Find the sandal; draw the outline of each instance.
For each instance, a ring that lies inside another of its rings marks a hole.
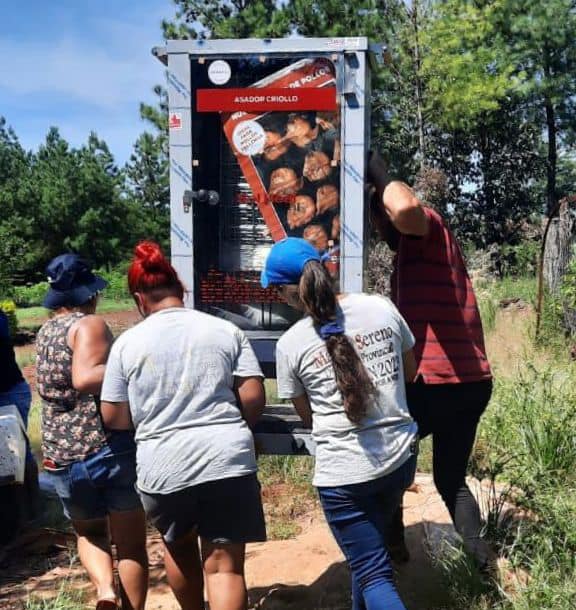
[[[96,605],[96,610],[119,610],[118,604],[115,599],[99,599]]]

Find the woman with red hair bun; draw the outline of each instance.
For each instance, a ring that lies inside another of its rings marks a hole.
[[[251,428],[264,409],[265,397],[260,367],[244,333],[230,322],[184,307],[184,288],[175,270],[154,242],[142,242],[136,246],[128,277],[130,291],[144,320],[118,338],[111,350],[102,391],[102,416],[110,429],[136,429],[138,489],[148,517],[161,533],[164,541],[167,578],[182,608],[186,610],[203,610],[204,575],[211,610],[244,610],[247,606],[244,566],[245,543],[265,540],[265,529]]]

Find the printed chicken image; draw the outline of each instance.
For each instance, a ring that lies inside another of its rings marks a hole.
[[[323,226],[314,224],[307,226],[303,233],[303,238],[310,242],[318,251],[322,252],[328,249],[328,236],[326,231]]]
[[[339,204],[339,193],[338,188],[334,185],[326,184],[319,187],[316,192],[316,201],[317,213],[321,214],[338,206]]]
[[[270,178],[269,194],[271,198],[284,197],[296,194],[296,192],[302,187],[302,178],[297,175],[294,169],[286,167],[282,167],[273,171]]]
[[[335,215],[332,221],[331,232],[331,238],[334,240],[338,240],[340,236],[341,225],[340,222],[340,215]]]
[[[332,170],[329,157],[324,153],[320,151],[312,151],[307,154],[305,158],[303,172],[304,177],[313,183],[327,178],[330,174]]]
[[[283,138],[281,134],[275,131],[266,131],[266,139],[263,153],[264,157],[267,161],[275,161],[287,152],[290,147],[290,141]]]
[[[314,217],[316,213],[316,206],[313,199],[309,196],[305,195],[297,195],[287,211],[287,221],[290,229],[301,227],[309,223]]]
[[[306,147],[318,137],[319,131],[314,113],[293,113],[289,115],[286,127],[286,138],[290,140],[297,146],[302,148]]]

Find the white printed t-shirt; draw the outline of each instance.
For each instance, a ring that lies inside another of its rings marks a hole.
[[[182,308],[169,308],[156,312],[123,334],[113,344],[107,366],[100,399],[109,402],[129,401],[137,446],[138,489],[148,493],[168,494],[201,483],[255,473],[257,469],[252,433],[243,419],[233,391],[234,377],[262,376],[260,366],[244,333],[231,323],[198,311]]]
[[[323,340],[319,335],[310,317],[303,318],[284,334],[278,342],[276,351],[278,390],[280,398],[292,399],[307,394],[311,406],[313,417],[312,436],[317,446],[313,484],[319,487],[331,487],[364,482],[378,478],[396,470],[412,455],[417,428],[407,409],[402,354],[414,346],[414,338],[405,321],[389,299],[363,294],[347,294],[338,301],[346,334],[353,343],[377,389],[377,395],[360,424],[353,424],[345,414],[341,395],[336,385],[332,364]]]

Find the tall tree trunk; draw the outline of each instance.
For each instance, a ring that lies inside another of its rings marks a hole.
[[[546,170],[547,175],[546,196],[546,210],[548,218],[544,233],[541,247],[538,274],[536,313],[536,336],[539,332],[544,298],[544,282],[546,281],[551,288],[557,285],[552,273],[551,277],[546,277],[546,273],[550,271],[550,267],[545,266],[546,254],[550,243],[555,244],[558,238],[554,234],[559,230],[559,222],[554,226],[552,219],[559,211],[560,207],[558,203],[556,188],[557,148],[557,134],[554,105],[547,91],[544,95],[548,141],[548,150]],[[550,63],[549,52],[545,47],[544,52],[544,71],[545,77],[549,83],[553,75]],[[549,233],[553,235],[549,241]]]
[[[554,107],[550,98],[546,95],[545,102],[546,118],[548,137],[547,177],[547,214],[549,215],[556,207],[557,201],[556,182],[557,160],[557,140],[555,116],[555,112]]]
[[[415,89],[417,113],[419,144],[422,165],[426,163],[426,148],[424,122],[423,113],[422,90],[422,83],[420,78],[421,60],[421,56],[419,38],[418,7],[418,1],[415,0],[413,13],[414,43],[415,82]]]
[[[547,195],[547,214],[550,215],[557,207],[556,177],[557,169],[557,132],[555,112],[554,106],[549,94],[545,91],[544,98],[544,103],[546,115],[547,134],[548,138],[547,173],[547,185],[546,189]],[[548,50],[544,48],[544,67],[545,77],[549,83],[553,77]]]
[[[482,190],[484,198],[484,223],[486,227],[484,234],[482,237],[484,248],[495,242],[500,234],[500,227],[496,226],[497,219],[496,212],[497,209],[492,179],[492,152],[488,130],[482,120],[479,126],[478,133],[478,140],[481,156]],[[501,273],[500,267],[497,272]]]
[[[422,90],[422,83],[420,78],[421,60],[421,54],[419,36],[419,0],[413,0],[412,9],[410,16],[412,23],[414,38],[413,57],[414,61],[415,89],[416,106],[419,146],[419,153],[421,165],[426,165],[426,152],[425,131],[423,113]]]

